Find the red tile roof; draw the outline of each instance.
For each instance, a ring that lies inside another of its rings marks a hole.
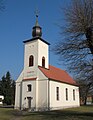
[[[50,65],[49,64],[49,69],[44,68],[40,66],[39,67],[39,68],[47,78],[57,81],[59,81],[65,83],[71,84],[74,85],[78,85],[76,83],[70,75],[65,71]]]

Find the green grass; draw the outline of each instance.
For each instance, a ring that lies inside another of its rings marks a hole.
[[[52,111],[46,112],[33,112],[19,111],[11,109],[6,108],[5,110],[5,108],[1,108],[0,111],[0,120],[93,120],[93,106],[82,106],[78,108],[72,108],[61,110]]]
[[[6,108],[8,109],[2,108],[0,108],[0,120],[11,120],[9,119],[13,118],[14,115],[12,114],[13,110],[14,109],[10,109]]]

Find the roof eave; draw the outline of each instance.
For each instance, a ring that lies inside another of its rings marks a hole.
[[[58,82],[67,84],[75,86],[79,86],[78,85],[77,83],[70,83],[59,80],[54,79],[52,78],[48,78],[49,80]]]
[[[49,45],[51,44],[49,43],[40,37],[34,37],[31,39],[29,39],[22,42],[25,43],[33,41],[39,39],[45,43]]]

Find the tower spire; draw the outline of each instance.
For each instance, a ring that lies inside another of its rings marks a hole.
[[[36,22],[34,28],[33,26],[32,35],[34,37],[41,37],[42,35],[42,28],[39,26],[38,21],[38,14],[39,14],[38,10],[35,11],[36,17]]]
[[[36,17],[36,22],[35,26],[39,26],[38,21],[39,12],[38,9],[35,11]]]

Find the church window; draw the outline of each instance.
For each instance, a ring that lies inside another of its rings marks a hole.
[[[31,84],[27,85],[28,87],[28,92],[30,92],[32,88],[32,85]]]
[[[34,56],[32,54],[29,58],[29,67],[33,66],[34,64]]]
[[[59,87],[56,87],[56,100],[59,100]]]
[[[66,100],[68,100],[68,89],[66,87]]]
[[[42,57],[42,67],[45,67],[45,57]]]
[[[73,88],[73,100],[75,100],[75,90]]]

